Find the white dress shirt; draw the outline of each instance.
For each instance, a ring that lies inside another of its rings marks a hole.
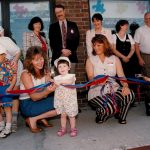
[[[146,54],[150,54],[150,27],[149,27],[145,25],[141,27],[136,30],[135,34],[134,39],[136,43],[140,44],[139,47],[140,45],[140,50],[141,52]]]

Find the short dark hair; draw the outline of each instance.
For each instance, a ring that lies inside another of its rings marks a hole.
[[[59,60],[57,64],[57,68],[59,64],[67,64],[69,67],[69,62],[66,60]]]
[[[135,22],[134,22],[130,24],[130,28],[129,26],[131,32],[135,32],[136,29],[139,28],[139,24]]]
[[[119,32],[121,28],[121,26],[126,25],[126,24],[129,25],[129,22],[126,20],[119,20],[116,24],[115,26],[116,30],[116,32]]]
[[[107,37],[101,34],[100,35],[96,35],[96,36],[92,38],[92,44],[94,45],[96,43],[100,43],[104,44],[104,50],[105,48],[104,52],[104,55],[108,57],[109,57],[114,54],[113,53],[113,52],[110,44],[107,38],[105,38]],[[92,53],[95,57],[96,53],[95,50],[93,49]]]
[[[54,6],[54,10],[56,8],[62,8],[64,11],[65,7],[61,4],[58,4]]]
[[[44,27],[42,19],[40,17],[36,16],[37,17],[33,17],[30,21],[28,25],[28,29],[33,31],[34,29],[33,28],[33,24],[36,23],[40,22],[41,26],[41,32],[44,28]]]
[[[94,19],[98,20],[103,21],[103,18],[101,14],[99,13],[95,13],[92,17],[92,21],[93,23]]]

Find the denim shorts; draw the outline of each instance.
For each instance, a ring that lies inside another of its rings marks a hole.
[[[0,104],[1,102],[3,107],[12,106],[13,96],[9,95],[5,95],[1,97],[0,98]],[[4,86],[0,86],[0,95],[2,95],[6,93],[6,89],[11,85],[6,85]]]
[[[47,96],[49,97],[36,101],[34,101],[31,99],[20,100],[20,106],[21,112],[24,117],[34,117],[42,114],[51,110],[54,110],[54,97],[52,96]]]

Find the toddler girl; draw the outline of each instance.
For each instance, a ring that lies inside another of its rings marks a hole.
[[[54,63],[56,68],[57,68],[60,75],[59,75],[53,78],[55,82],[58,86],[55,91],[54,100],[54,106],[58,114],[61,114],[61,127],[59,131],[57,133],[58,136],[62,136],[67,133],[66,125],[67,123],[67,115],[69,118],[71,128],[70,135],[72,137],[73,137],[77,135],[76,122],[75,116],[78,114],[77,94],[77,93],[75,88],[68,88],[63,86],[63,84],[75,84],[75,79],[76,81],[75,74],[69,74],[69,71],[71,67],[71,63],[69,59],[66,57],[61,57],[57,59],[56,59]]]

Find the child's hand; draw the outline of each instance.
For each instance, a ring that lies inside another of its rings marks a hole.
[[[11,91],[13,89],[10,87],[9,86],[6,90],[6,92]]]

